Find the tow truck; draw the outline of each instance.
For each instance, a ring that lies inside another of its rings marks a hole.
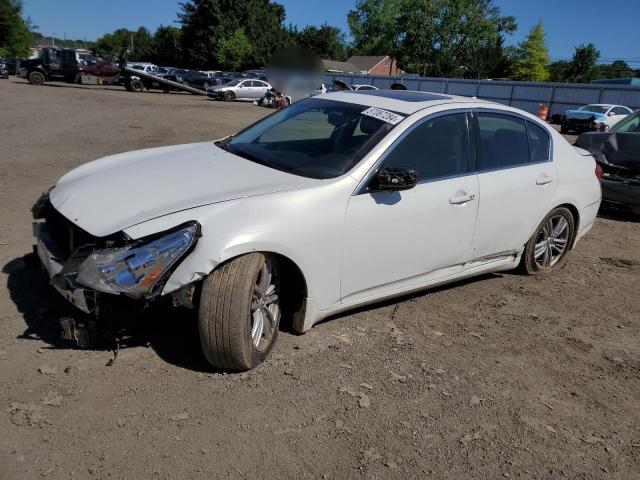
[[[26,79],[33,85],[43,85],[47,82],[61,80],[71,84],[79,81],[85,73],[78,60],[76,51],[68,48],[48,47],[41,50],[38,58],[21,61],[18,76]],[[140,92],[154,88],[168,92],[172,90],[178,90],[200,95],[207,95],[206,91],[177,82],[165,79],[147,72],[129,67],[122,54],[118,68],[114,70],[114,75],[103,79],[110,84],[122,84],[130,92]]]

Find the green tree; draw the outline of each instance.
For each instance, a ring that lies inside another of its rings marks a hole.
[[[221,41],[230,37],[240,28],[244,28],[244,33],[251,46],[251,50],[243,62],[243,67],[257,67],[266,65],[274,52],[292,44],[291,36],[284,27],[285,11],[283,5],[267,0],[189,0],[181,4],[182,12],[178,15],[182,25],[182,46],[186,61],[195,66],[204,67],[221,65],[220,50]]]
[[[598,78],[610,79],[615,78],[630,78],[634,77],[635,72],[628,64],[627,62],[621,60],[617,60],[608,65],[597,65],[596,70],[595,76]]]
[[[388,54],[395,57],[401,67],[424,75],[473,77],[505,76],[503,71],[510,58],[504,47],[503,35],[516,30],[515,18],[500,15],[500,9],[490,0],[361,0],[356,3],[356,9],[348,13],[348,22],[353,39],[353,47],[359,54],[374,55]]]
[[[130,48],[133,32],[124,28],[120,28],[111,33],[108,33],[97,39],[93,49],[94,53],[101,57],[108,58],[116,58],[124,47]]]
[[[165,66],[183,66],[183,57],[181,49],[181,32],[178,28],[170,26],[160,26],[154,34],[151,47],[150,61],[158,65]]]
[[[552,82],[567,82],[568,76],[569,74],[570,62],[565,60],[560,60],[554,62],[549,65],[549,70],[550,76],[549,80]]]
[[[550,75],[548,68],[550,61],[548,48],[546,44],[542,21],[540,21],[531,31],[529,35],[519,46],[519,55],[514,67],[514,78],[521,80],[525,80],[541,82],[547,81]]]
[[[220,64],[223,68],[230,68],[235,71],[241,68],[245,63],[247,58],[251,51],[251,45],[244,32],[244,28],[239,28],[234,31],[232,35],[227,38],[223,38],[218,45],[218,57]]]
[[[594,79],[597,75],[596,66],[601,53],[590,42],[589,44],[576,47],[573,58],[569,65],[567,73],[567,80],[576,83],[587,83]]]
[[[353,40],[353,50],[360,55],[376,55],[385,54],[394,56],[398,53],[401,31],[398,21],[403,0],[357,0],[355,9],[348,12],[347,21]]]
[[[153,38],[147,28],[140,26],[137,31],[132,31],[124,28],[118,29],[111,33],[106,34],[99,38],[94,45],[93,50],[96,54],[104,58],[117,58],[124,47],[129,48],[129,60],[144,61],[150,61],[153,54]]]
[[[347,56],[347,49],[345,35],[339,28],[330,26],[325,23],[319,27],[313,26],[306,26],[302,31],[293,30],[292,32],[297,46],[311,51],[318,55],[320,58],[344,61]]]
[[[21,0],[0,0],[0,56],[25,57],[29,56],[32,40],[32,36],[30,29],[34,28],[31,24],[30,19],[23,19],[23,6]]]

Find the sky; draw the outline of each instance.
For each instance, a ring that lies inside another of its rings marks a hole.
[[[543,21],[552,60],[571,59],[575,46],[592,41],[601,52],[601,61],[626,60],[635,68],[640,68],[640,0],[494,0],[495,4],[501,8],[503,15],[515,15],[519,30],[507,39],[508,44],[519,43],[539,20]],[[104,34],[122,27],[132,29],[144,26],[153,31],[159,26],[175,24],[181,0],[23,0],[26,15],[30,17],[40,33],[49,36],[94,40]],[[325,22],[341,28],[348,33],[346,14],[355,5],[355,0],[278,0],[286,7],[287,21],[301,27],[309,24],[319,25]]]

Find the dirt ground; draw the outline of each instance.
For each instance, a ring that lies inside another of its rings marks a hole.
[[[113,366],[106,366],[113,355],[110,351],[58,348],[57,299],[39,270],[27,267],[22,257],[32,249],[30,206],[62,173],[91,159],[128,150],[211,139],[235,131],[269,112],[249,104],[226,104],[184,94],[129,93],[119,89],[62,85],[35,87],[18,80],[0,81],[0,261],[3,287],[0,291],[0,479],[103,479],[320,478],[427,478],[640,479],[640,222],[616,215],[599,219],[593,231],[572,251],[564,268],[550,275],[526,277],[515,274],[490,275],[326,320],[301,337],[283,332],[269,362],[244,375],[211,372],[200,353],[194,317],[185,312],[166,310],[153,314],[138,333],[139,345],[122,349]]]

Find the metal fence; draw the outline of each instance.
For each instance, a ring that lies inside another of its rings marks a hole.
[[[548,105],[550,115],[561,114],[568,110],[592,103],[603,103],[625,105],[635,110],[640,108],[640,87],[634,86],[603,84],[579,84],[478,80],[424,77],[412,79],[405,79],[390,77],[365,76],[338,74],[326,74],[326,83],[331,84],[334,78],[350,84],[370,84],[382,89],[387,89],[394,83],[398,82],[403,84],[410,90],[424,91],[480,98],[515,107],[536,114],[540,104]]]

